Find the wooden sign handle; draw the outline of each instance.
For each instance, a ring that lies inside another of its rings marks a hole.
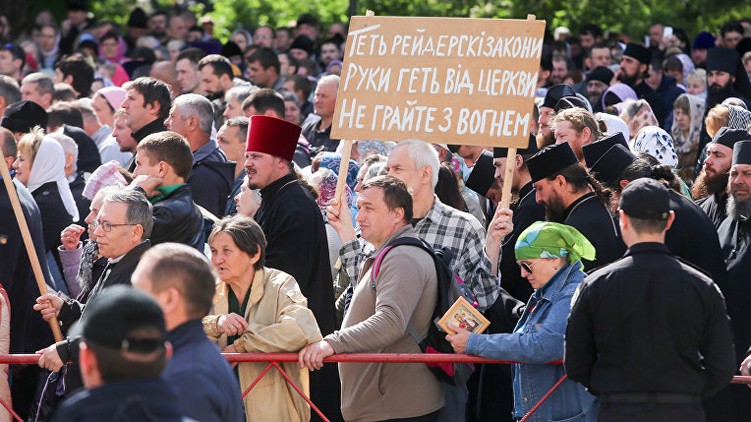
[[[345,185],[348,173],[350,159],[353,142],[352,140],[344,140],[344,146],[343,144],[342,154],[334,198],[338,201],[338,209],[340,209],[341,205],[346,204]]]
[[[24,214],[7,166],[4,160],[0,164],[0,171],[13,208],[14,212],[33,270],[34,275],[41,295],[47,294],[48,291],[42,270]],[[63,338],[57,318],[54,317],[49,320],[50,327],[56,341],[61,341]]]
[[[501,208],[509,208],[511,197],[511,185],[512,187],[514,169],[516,164],[516,160],[517,148],[508,148],[506,160],[506,165],[504,177],[504,184],[502,188],[502,193],[501,202],[499,206]],[[532,14],[527,14],[527,20],[535,20],[536,16]]]
[[[509,209],[511,197],[511,189],[513,180],[513,176],[516,163],[516,154],[517,148],[508,148],[506,160],[506,165],[503,182],[501,202],[500,203],[499,208],[503,209],[508,207]]]
[[[338,175],[337,184],[334,197],[337,201],[339,207],[346,202],[346,196],[342,196],[345,192],[345,185],[349,167],[349,163],[353,141],[351,140],[344,140],[340,167]],[[366,16],[370,17],[375,16],[375,13],[371,10],[366,10]]]

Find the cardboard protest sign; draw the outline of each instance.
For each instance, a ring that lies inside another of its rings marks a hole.
[[[475,145],[522,147],[527,145],[542,49],[545,22],[532,20],[386,17],[367,16],[351,18],[331,135],[335,139],[384,140],[398,141],[415,137],[430,142]]]

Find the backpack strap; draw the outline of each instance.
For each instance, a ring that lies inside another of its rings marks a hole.
[[[418,345],[423,341],[423,339],[411,324],[407,323],[406,330],[409,335],[413,338]]]
[[[383,249],[375,258],[371,268],[371,285],[374,291],[376,288],[376,279],[379,272],[382,261],[387,253],[396,246],[405,245],[409,245],[419,247],[426,251],[432,256],[434,255],[434,251],[422,240],[418,238],[408,237],[402,237],[396,239]]]

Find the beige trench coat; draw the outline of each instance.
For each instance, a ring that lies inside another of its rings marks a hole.
[[[249,325],[248,330],[233,343],[238,353],[266,353],[297,352],[305,346],[323,339],[313,314],[307,307],[307,302],[294,278],[288,274],[278,270],[265,267],[255,273],[245,317]],[[275,368],[271,368],[244,399],[246,420],[256,422],[276,421],[285,422],[308,422],[311,408]],[[203,318],[204,330],[212,341],[216,341],[222,350],[227,347],[227,335],[219,332],[217,326],[219,317],[228,313],[228,285],[219,281],[214,299],[213,314]],[[240,363],[239,374],[241,388],[243,393],[266,367],[268,363]],[[309,381],[307,369],[300,369],[298,362],[287,362],[280,365],[290,377],[309,396]]]

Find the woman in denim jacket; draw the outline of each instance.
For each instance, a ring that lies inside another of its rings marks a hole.
[[[456,327],[452,327],[458,334],[446,336],[456,352],[472,354],[491,359],[524,362],[513,365],[514,417],[519,419],[528,413],[565,373],[563,365],[546,363],[563,359],[564,337],[571,301],[577,287],[585,276],[580,258],[595,259],[595,250],[591,243],[573,227],[551,222],[536,222],[522,232],[515,246],[515,255],[523,276],[527,279],[535,290],[513,332],[487,335],[477,335]],[[566,379],[532,415],[528,420],[539,422],[582,421],[595,421],[598,407],[595,397],[586,392],[582,385]]]

